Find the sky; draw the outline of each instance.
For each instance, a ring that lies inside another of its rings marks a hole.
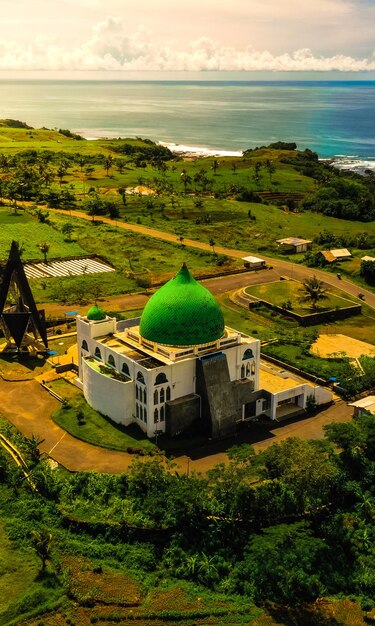
[[[0,73],[7,76],[31,75],[35,72],[46,72],[55,76],[78,73],[85,75],[94,72],[122,74],[129,72],[140,75],[145,72],[220,72],[233,73],[252,72],[303,73],[304,77],[316,72],[323,75],[333,72],[344,72],[346,76],[375,77],[375,0],[99,0],[0,0]]]

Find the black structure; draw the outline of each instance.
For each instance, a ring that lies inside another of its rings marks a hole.
[[[0,299],[0,325],[7,340],[6,351],[43,352],[48,349],[47,335],[44,312],[37,309],[21,260],[17,243],[12,241],[8,260],[6,264],[1,270]]]

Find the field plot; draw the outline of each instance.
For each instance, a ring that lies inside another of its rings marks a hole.
[[[304,292],[302,283],[295,281],[285,281],[287,280],[247,287],[246,292],[247,294],[268,302],[275,306],[289,309],[300,315],[305,315],[315,311],[322,312],[338,308],[343,308],[354,305],[354,302],[335,293],[331,292],[326,292],[327,297],[323,300],[319,301],[315,310],[312,307],[311,303],[303,301],[304,296]]]
[[[344,353],[353,358],[358,358],[364,355],[372,356],[375,357],[375,346],[363,341],[341,334],[321,334],[316,341],[311,347],[311,352],[314,354],[323,358],[333,358],[340,353]]]
[[[7,259],[10,246],[12,240],[17,241],[23,251],[22,261],[33,260],[43,260],[43,254],[38,246],[45,241],[50,246],[48,254],[49,258],[60,258],[76,256],[82,256],[86,253],[79,244],[73,241],[69,242],[65,241],[64,235],[50,224],[38,222],[36,218],[27,213],[23,212],[18,214],[13,214],[9,212],[9,208],[4,207],[0,207],[0,259]]]
[[[113,272],[115,269],[97,260],[88,258],[82,258],[80,259],[73,259],[66,261],[58,261],[45,264],[45,263],[26,264],[24,268],[27,278],[44,278],[66,276],[74,276],[88,274],[92,274],[108,272]]]

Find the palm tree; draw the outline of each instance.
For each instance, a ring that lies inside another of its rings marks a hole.
[[[40,250],[44,256],[44,261],[46,265],[47,263],[47,255],[49,251],[51,245],[46,242],[43,242],[38,245],[38,246]]]
[[[109,171],[113,164],[114,159],[113,158],[112,156],[108,156],[105,160],[105,163],[104,163],[106,171],[107,176],[109,176]]]
[[[120,187],[118,190],[118,192],[122,199],[123,204],[125,207],[127,199],[126,198],[126,188],[124,187]]]
[[[212,248],[213,249],[213,253],[215,254],[215,250],[214,247],[216,244],[216,243],[213,238],[210,238],[209,243],[209,244]]]
[[[53,537],[51,533],[46,529],[39,530],[41,531],[35,530],[31,532],[31,543],[32,547],[42,562],[41,569],[41,575],[45,572],[47,561],[50,560]]]
[[[184,192],[186,196],[187,190],[187,186],[191,184],[192,180],[188,173],[187,173],[185,169],[183,169],[181,173],[181,179],[184,186]]]
[[[319,280],[315,275],[313,277],[305,279],[303,283],[304,292],[304,296],[302,297],[302,301],[311,302],[312,308],[317,309],[317,301],[329,298],[328,297],[324,285],[323,281]]]

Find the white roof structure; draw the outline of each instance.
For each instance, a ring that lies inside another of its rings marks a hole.
[[[255,256],[245,256],[247,257],[243,257],[242,260],[247,262],[250,263],[264,263],[265,261],[265,260]]]
[[[306,240],[301,238],[295,237],[290,237],[278,240],[277,239],[277,243],[281,244],[297,246],[300,245],[312,243],[312,241],[310,240]]]
[[[365,409],[366,410],[373,414],[375,414],[375,396],[368,396],[359,400],[349,404],[348,406],[351,406]]]
[[[350,252],[346,249],[345,248],[341,249],[335,249],[328,251],[336,258],[350,257],[352,256]]]
[[[367,255],[363,257],[362,256],[361,261],[364,261],[375,262],[375,257],[372,257]]]

